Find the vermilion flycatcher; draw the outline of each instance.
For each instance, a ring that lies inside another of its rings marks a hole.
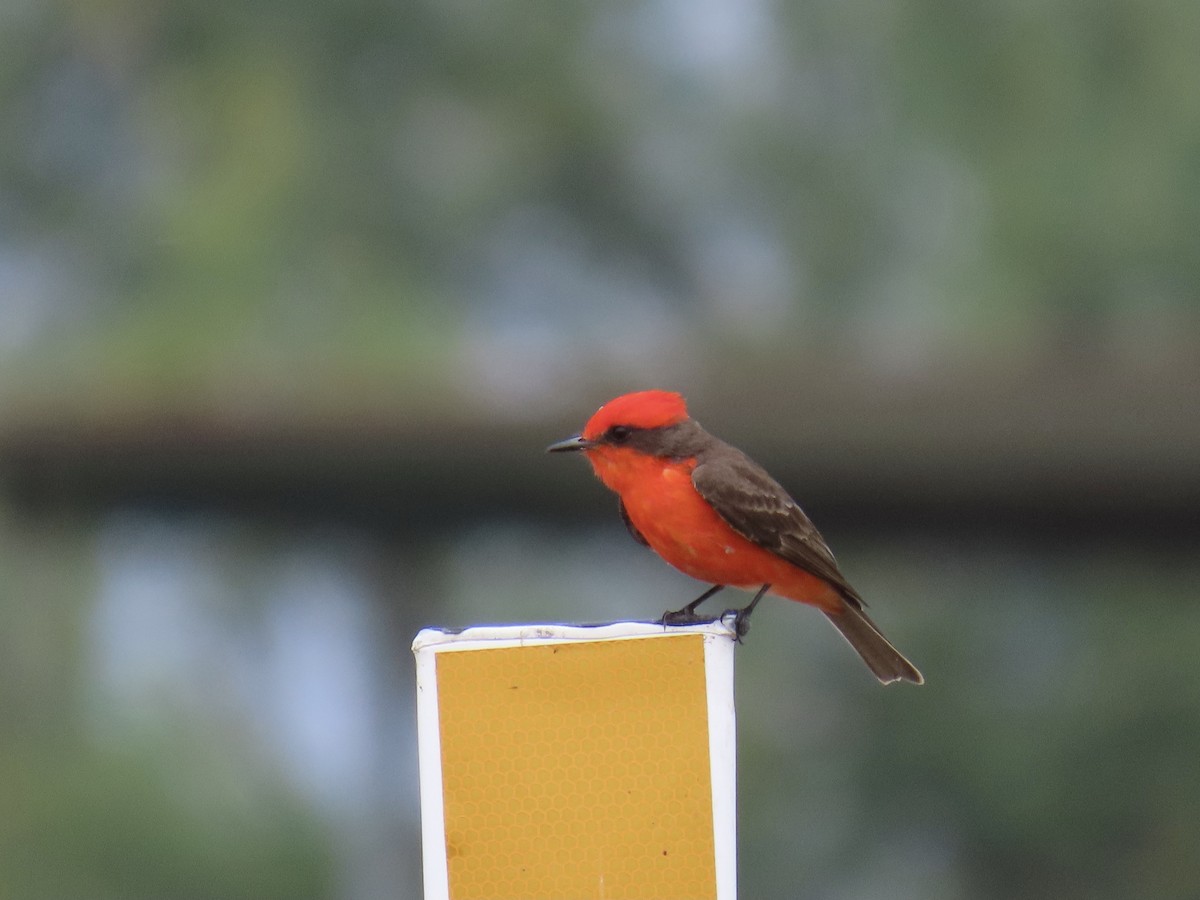
[[[746,632],[749,616],[766,592],[817,607],[828,617],[882,683],[902,680],[923,684],[922,674],[890,644],[864,612],[861,596],[847,583],[825,541],[792,497],[759,466],[742,452],[707,433],[689,415],[682,395],[653,389],[624,395],[602,406],[587,423],[582,433],[548,447],[549,452],[582,451],[603,483],[619,495],[619,512],[633,537],[683,573],[713,586],[686,607],[663,616],[664,625],[710,620],[696,614],[698,605],[726,586],[758,591],[749,605],[736,611],[735,626],[740,636]]]

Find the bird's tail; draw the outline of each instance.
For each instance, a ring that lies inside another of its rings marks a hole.
[[[919,684],[924,682],[923,676],[883,635],[862,609],[849,602],[844,602],[839,612],[825,612],[829,619],[864,661],[881,683],[885,684],[901,680]]]

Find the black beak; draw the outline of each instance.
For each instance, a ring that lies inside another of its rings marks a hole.
[[[576,435],[553,444],[546,448],[546,452],[550,453],[561,452],[570,452],[586,450],[594,444],[584,439],[581,435]]]

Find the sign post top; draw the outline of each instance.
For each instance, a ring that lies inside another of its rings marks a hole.
[[[503,644],[522,645],[545,642],[609,640],[631,638],[661,637],[677,634],[700,634],[736,640],[737,636],[732,624],[721,618],[705,624],[684,626],[665,626],[658,622],[628,621],[592,624],[545,623],[528,624],[480,625],[459,629],[424,628],[416,636],[411,647],[416,654],[424,650],[463,649],[474,646]]]

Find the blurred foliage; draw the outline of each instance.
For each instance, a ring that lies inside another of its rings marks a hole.
[[[98,691],[91,605],[95,592],[90,532],[58,520],[18,530],[8,518],[0,521],[0,721],[0,898],[94,897],[99,898],[203,897],[288,898],[329,896],[332,869],[328,838],[321,823],[249,741],[244,724],[203,720],[164,697],[174,714],[113,704]]]
[[[1191,237],[1200,225],[1200,70],[1193,57],[1200,15],[1189,2],[1113,0],[1083,14],[1071,3],[813,3],[783,8],[725,3],[582,5],[341,4],[72,2],[10,5],[0,32],[0,236],[10,265],[7,358],[25,389],[205,397],[235,387],[282,396],[442,383],[465,334],[533,328],[606,351],[663,316],[674,333],[709,338],[734,330],[802,346],[839,336],[885,353],[929,355],[967,346],[994,354],[1052,352],[1061,340],[1121,346],[1196,337],[1198,272]]]

